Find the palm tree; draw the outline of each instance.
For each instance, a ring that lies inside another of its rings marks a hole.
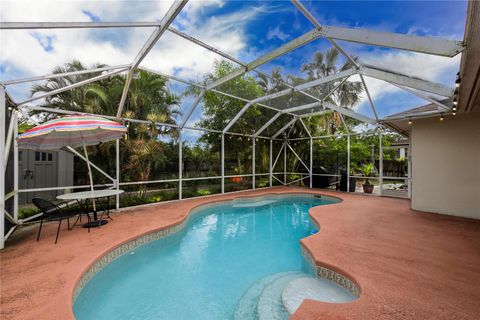
[[[178,108],[178,99],[174,94],[170,93],[166,85],[167,81],[164,77],[141,70],[136,70],[127,97],[124,114],[140,119],[170,123],[175,123],[175,118],[180,114]],[[53,108],[66,109],[80,112],[111,115],[115,115],[118,107],[126,80],[126,76],[112,76],[87,85],[68,90],[46,98],[44,105]],[[46,93],[99,75],[100,72],[48,79],[45,84],[31,86],[31,95],[38,93]],[[74,60],[64,65],[55,67],[52,73],[56,74],[105,67],[103,64],[96,64],[86,68],[80,61]]]
[[[261,87],[265,94],[270,94],[285,89],[286,87],[284,83],[284,80],[281,73],[281,67],[277,67],[272,70],[270,75],[262,74],[264,73],[258,73],[258,77],[257,84]]]
[[[115,115],[117,111],[119,102],[122,94],[125,82],[125,78],[121,76],[114,76],[112,77],[106,78],[94,83],[92,83],[86,86],[85,91],[86,98],[83,107],[83,112],[108,115]]]
[[[328,93],[332,91],[342,80],[336,80],[313,88],[313,92],[320,98],[325,98],[326,101],[345,108],[351,108],[360,102],[361,94],[363,91],[362,83],[358,81],[344,81],[330,96],[326,97]],[[307,81],[312,81],[352,67],[350,60],[339,67],[339,62],[340,52],[335,48],[331,48],[326,53],[320,52],[315,53],[314,57],[312,62],[302,65],[301,71],[307,73]],[[336,129],[340,124],[340,117],[336,112],[331,115],[324,115],[322,120],[316,121],[317,127],[320,121],[324,129],[327,133],[332,134],[336,131]]]
[[[124,114],[128,118],[144,119],[153,122],[158,122],[172,124],[176,123],[176,118],[181,115],[180,111],[178,107],[179,103],[179,98],[175,95],[169,92],[167,85],[167,79],[161,76],[142,70],[137,70],[133,77],[127,97]],[[169,127],[163,127],[155,134],[171,134],[176,135],[176,131]],[[148,127],[148,125],[139,126],[140,133],[145,134]]]
[[[163,144],[153,139],[147,140],[140,138],[135,139],[128,139],[123,142],[123,145],[127,148],[129,154],[127,162],[124,168],[129,171],[129,177],[132,178],[136,181],[148,181],[156,161],[161,160],[163,155]],[[147,189],[146,185],[140,185],[139,194],[141,197],[145,197]]]
[[[152,125],[142,124],[129,126],[128,134],[129,140],[123,143],[125,150],[123,156],[127,163],[126,168],[130,168],[134,177],[143,180],[148,180],[155,160],[162,161],[166,157],[158,157],[159,153],[162,149],[162,142],[158,140],[158,135],[171,135],[176,136],[177,132],[170,127],[153,125],[156,122],[173,124],[180,113],[178,107],[179,99],[168,90],[166,78],[141,70],[136,70],[130,85],[122,117],[141,119],[151,121]],[[44,102],[43,106],[74,111],[106,115],[115,115],[117,111],[126,80],[125,76],[116,75],[111,77],[48,97]],[[44,93],[99,75],[99,72],[50,79],[44,84],[32,86],[31,94]],[[110,172],[114,171],[113,161],[114,155],[114,143],[106,143],[90,148],[92,153],[92,161],[106,163]],[[86,68],[80,61],[74,60],[64,65],[55,67],[53,71],[54,74],[104,67],[101,63]],[[56,114],[45,114],[45,119],[52,118]],[[150,152],[150,156],[146,155]]]
[[[66,109],[81,112],[85,112],[86,103],[88,90],[92,85],[86,85],[69,90],[46,98],[44,105],[53,108]],[[96,76],[100,75],[101,71],[95,73],[74,75],[63,77],[48,79],[46,83],[42,84],[33,85],[31,89],[31,97],[37,93],[45,93],[73,84],[87,79]],[[72,61],[61,66],[56,66],[52,71],[53,74],[58,74],[62,73],[79,71],[104,67],[104,64],[96,64],[86,68],[79,60],[72,60]]]
[[[153,123],[167,123],[174,124],[177,117],[181,115],[178,106],[179,102],[178,97],[169,92],[166,79],[158,75],[142,70],[137,70],[133,76],[132,80],[125,104],[123,116],[127,118],[145,119],[153,124],[136,124],[128,127],[128,138],[123,142],[127,155],[127,163],[125,168],[130,171],[130,176],[140,181],[148,181],[157,162],[165,162],[167,158],[163,153],[164,147],[164,143],[158,140],[158,135],[167,135],[178,137],[178,132],[174,128],[165,126],[158,126]],[[140,186],[140,196],[146,196],[146,186]]]

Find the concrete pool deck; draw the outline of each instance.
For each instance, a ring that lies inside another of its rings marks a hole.
[[[254,196],[272,193],[305,192],[319,193],[343,198],[343,203],[312,208],[309,212],[322,228],[320,232],[301,241],[318,264],[337,270],[350,276],[360,285],[361,297],[354,302],[345,304],[331,304],[306,300],[294,315],[292,319],[478,319],[480,312],[480,221],[437,215],[409,210],[410,201],[403,199],[385,198],[305,189],[292,187],[276,187],[265,189],[149,205],[126,209],[112,215],[115,220],[100,229],[92,229],[89,234],[85,228],[77,227],[68,232],[62,227],[58,244],[53,244],[57,224],[48,224],[42,231],[40,242],[35,241],[38,226],[29,226],[16,231],[6,244],[6,248],[0,252],[0,288],[1,298],[0,319],[73,319],[72,296],[77,282],[88,267],[105,253],[120,244],[146,233],[177,224],[184,220],[191,208],[208,202],[232,199],[239,196]]]

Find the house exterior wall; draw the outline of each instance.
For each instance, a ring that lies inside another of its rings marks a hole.
[[[480,219],[480,114],[467,114],[469,115],[446,116],[444,121],[440,121],[439,118],[418,119],[414,121],[411,130],[412,166],[412,199],[411,203],[412,209],[443,214]]]

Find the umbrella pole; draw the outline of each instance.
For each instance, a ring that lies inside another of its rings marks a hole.
[[[85,156],[87,161],[87,165],[89,174],[89,177],[91,189],[92,193],[94,191],[94,187],[93,182],[91,170],[90,163],[88,156],[88,153],[84,142],[83,145]],[[93,203],[94,219],[95,220],[97,220],[96,206],[95,202],[95,198],[92,199]]]

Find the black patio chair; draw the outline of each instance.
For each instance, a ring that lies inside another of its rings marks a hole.
[[[43,215],[41,217],[41,221],[37,237],[37,243],[39,240],[44,220],[45,221],[59,221],[56,235],[55,244],[57,243],[62,220],[67,220],[68,230],[71,230],[70,225],[69,218],[76,216],[80,217],[83,212],[65,212],[57,205],[47,200],[39,198],[34,198],[32,201],[33,204],[42,211]],[[72,229],[78,220],[78,217],[77,220],[72,227]],[[90,219],[87,213],[88,220]]]

